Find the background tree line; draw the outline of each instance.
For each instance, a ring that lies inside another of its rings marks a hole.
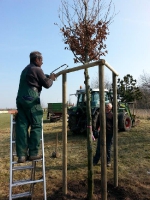
[[[118,78],[117,81],[117,92],[122,102],[134,102],[135,108],[142,109],[150,109],[150,74],[143,72],[143,73],[139,78],[137,82],[136,78],[135,80],[132,75],[128,74],[123,77],[123,79]],[[96,78],[92,80],[91,85],[92,88],[96,88],[99,87],[99,81],[97,77]],[[112,85],[107,76],[105,79],[105,88],[108,88],[106,89],[110,90],[112,89]]]

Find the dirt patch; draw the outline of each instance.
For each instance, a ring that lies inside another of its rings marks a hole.
[[[84,181],[70,181],[68,184],[68,191],[67,195],[64,196],[62,192],[62,187],[55,191],[55,193],[47,198],[49,200],[78,200],[88,200],[87,195],[87,191],[88,187],[87,184],[87,180],[82,180]],[[107,187],[108,195],[107,199],[110,200],[150,200],[150,198],[143,198],[141,197],[130,189],[129,188],[119,187],[114,187],[109,181]],[[96,200],[100,200],[101,198],[101,181],[97,179],[95,179],[94,182],[94,199]]]

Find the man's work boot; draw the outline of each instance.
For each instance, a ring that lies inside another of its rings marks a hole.
[[[21,156],[19,157],[18,158],[18,163],[22,163],[26,162],[27,158],[27,156]]]
[[[29,156],[29,161],[37,160],[42,158],[42,155],[37,155],[33,156]]]

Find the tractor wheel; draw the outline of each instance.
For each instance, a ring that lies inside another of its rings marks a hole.
[[[132,125],[132,121],[128,114],[120,113],[118,115],[118,127],[120,131],[130,131]]]
[[[76,121],[76,115],[69,115],[68,122],[68,126],[72,133],[76,134],[77,132],[76,127],[77,123],[76,125],[77,121],[76,123],[77,119]]]

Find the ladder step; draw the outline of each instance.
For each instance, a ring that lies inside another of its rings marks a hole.
[[[32,162],[35,161],[33,162],[37,161],[35,162],[42,161],[44,159],[42,158],[35,160],[32,161],[28,160],[24,163],[31,162]],[[13,160],[12,165],[15,164],[20,164],[16,161],[14,161]],[[17,155],[15,153],[12,155]]]
[[[42,182],[44,181],[43,177],[42,179],[36,180],[26,180],[14,181],[12,185],[12,187],[17,186],[28,184],[32,184]]]
[[[14,140],[12,140],[12,144],[15,144],[17,142]],[[42,139],[39,140],[42,141]]]
[[[14,164],[18,164],[18,162],[16,161],[14,161],[13,160],[12,165]]]
[[[12,168],[13,171],[20,170],[29,169],[33,169],[35,167],[31,166],[17,166]]]
[[[13,194],[12,197],[12,199],[17,199],[18,198],[31,196],[31,193],[29,192],[25,192],[23,193]]]

